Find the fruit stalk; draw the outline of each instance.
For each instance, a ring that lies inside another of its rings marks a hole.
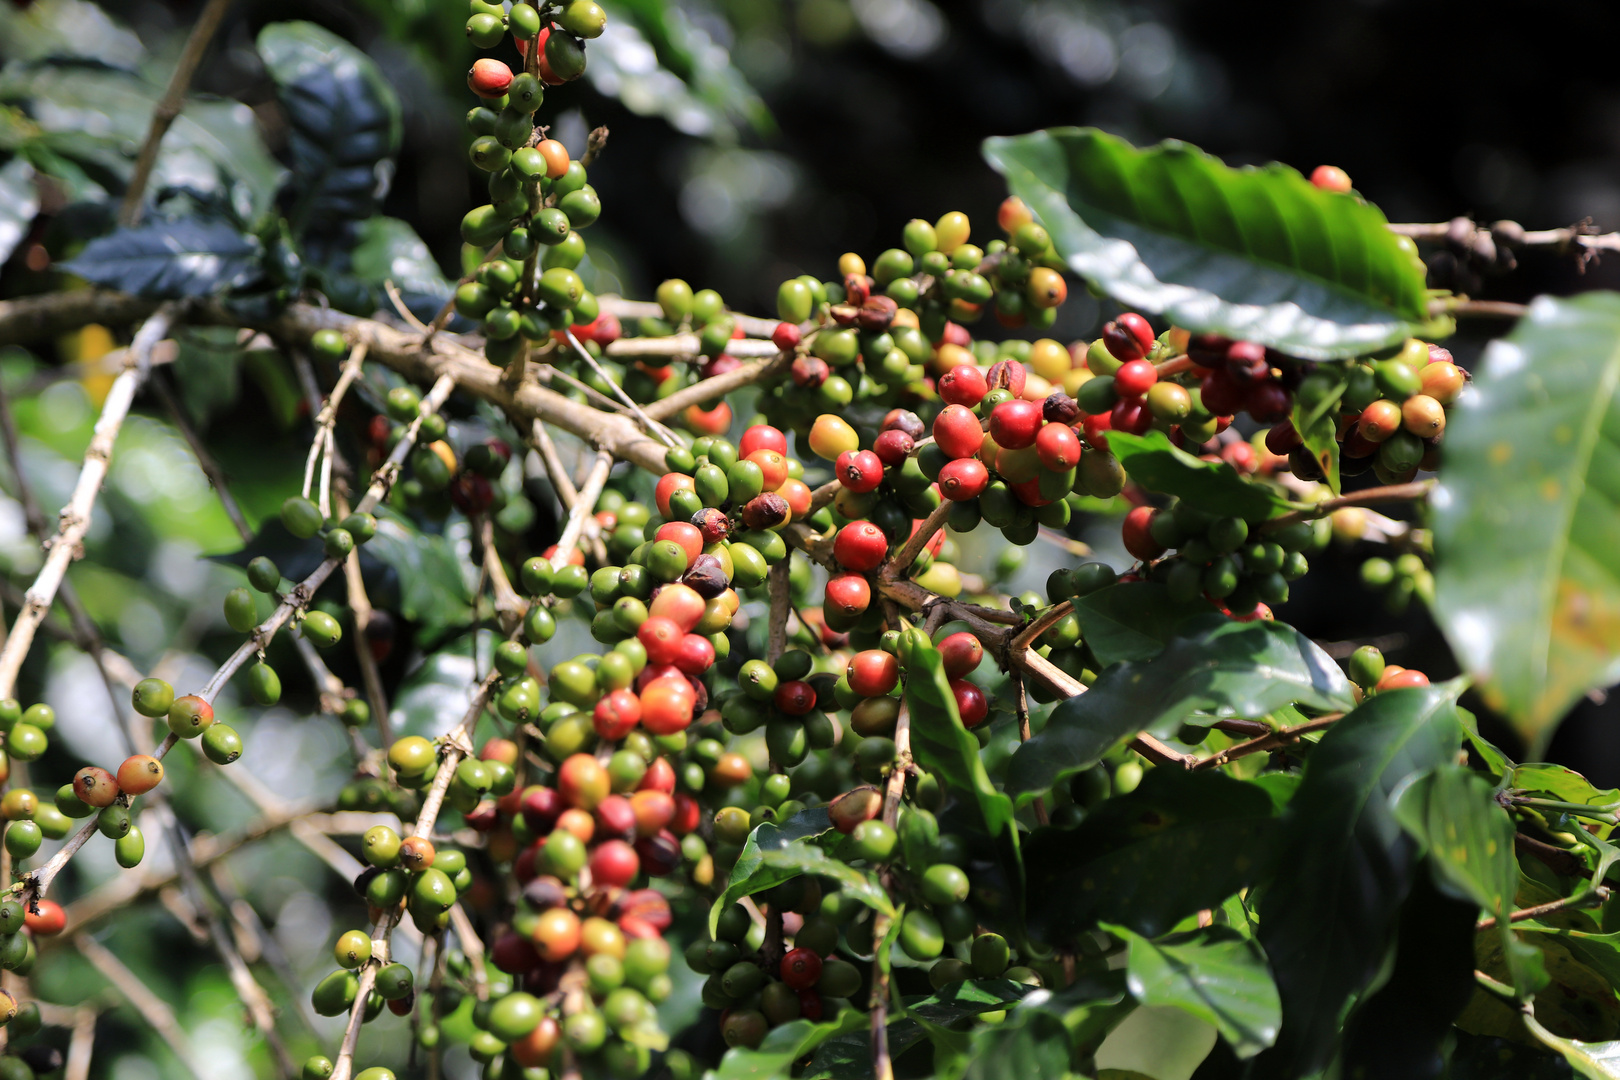
[[[367,352],[365,344],[361,343],[354,346],[344,364],[337,383],[320,409],[315,421],[315,433],[306,462],[302,491],[304,498],[310,498],[317,460],[319,459],[321,470],[318,504],[323,516],[330,514],[330,479],[332,459],[335,453],[334,432],[337,413],[346,392],[359,375]]]

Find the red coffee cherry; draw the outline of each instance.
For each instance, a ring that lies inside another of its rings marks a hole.
[[[1284,420],[1268,430],[1265,439],[1266,448],[1273,454],[1284,455],[1296,447],[1302,445],[1302,440],[1290,421]]]
[[[1155,508],[1144,506],[1134,508],[1127,515],[1122,528],[1122,535],[1125,547],[1132,556],[1144,562],[1153,560],[1163,555],[1166,549],[1152,538],[1151,531],[1151,523],[1156,513]]]
[[[909,410],[897,408],[889,411],[885,416],[881,427],[881,431],[898,430],[903,431],[915,441],[921,439],[928,430],[916,413]]]
[[[914,448],[914,439],[908,432],[897,428],[892,428],[881,431],[874,443],[873,450],[884,466],[893,467],[903,466],[904,462]]]
[[[983,722],[988,714],[988,702],[981,688],[967,679],[952,679],[949,684],[954,697],[959,715],[965,727],[972,728]]]
[[[1006,389],[1016,398],[1022,395],[1027,382],[1027,371],[1021,362],[1011,359],[998,361],[991,365],[986,375],[986,379],[989,389]]]
[[[1157,372],[1153,364],[1144,359],[1130,361],[1122,365],[1114,375],[1116,393],[1123,398],[1134,398],[1142,396],[1158,381]]]
[[[468,72],[467,81],[468,88],[482,99],[497,99],[504,96],[514,76],[506,63],[487,57],[476,60]]]
[[[788,951],[781,961],[779,972],[781,980],[794,990],[805,990],[813,987],[820,976],[823,964],[822,958],[811,949],[800,947]]]
[[[971,408],[979,404],[989,390],[989,385],[984,374],[974,364],[961,364],[944,373],[939,379],[936,386],[940,398],[949,404],[956,404]]]
[[[828,607],[847,618],[853,618],[865,612],[870,605],[871,597],[870,583],[858,573],[837,574],[829,579],[825,592],[825,602]]]
[[[1292,405],[1292,397],[1285,388],[1275,382],[1269,381],[1255,385],[1249,392],[1246,399],[1246,409],[1257,422],[1264,424],[1276,423],[1289,415]]]
[[[1138,399],[1118,401],[1110,413],[1111,429],[1138,435],[1143,434],[1152,427],[1152,412]]]
[[[1245,400],[1245,390],[1232,379],[1226,367],[1211,370],[1204,375],[1200,384],[1200,400],[1207,411],[1218,416],[1228,416],[1234,414],[1243,407]]]
[[[1041,404],[1020,399],[1003,401],[991,411],[989,433],[996,444],[1004,449],[1014,450],[1033,446],[1043,421]]]
[[[940,642],[938,649],[945,672],[950,679],[961,679],[976,669],[983,658],[983,646],[977,637],[970,632],[962,631],[949,635]]]
[[[1351,181],[1344,169],[1329,165],[1319,165],[1313,171],[1310,177],[1311,183],[1321,189],[1337,193],[1349,193],[1352,189]]]
[[[888,541],[882,531],[870,521],[856,521],[844,526],[834,539],[834,556],[840,565],[851,571],[864,572],[872,570],[882,563],[888,552]]]
[[[975,458],[960,458],[947,462],[940,471],[938,485],[942,496],[949,501],[964,501],[975,498],[983,492],[989,483],[989,473],[984,464]]]
[[[1144,358],[1154,345],[1156,337],[1146,319],[1135,313],[1125,313],[1115,320],[1104,325],[1102,337],[1106,348],[1117,360],[1128,361]]]
[[[599,736],[610,741],[621,740],[634,729],[641,717],[641,703],[637,695],[626,687],[612,691],[597,702],[593,712],[593,728]]]
[[[822,385],[831,373],[831,369],[825,361],[813,356],[797,356],[790,367],[790,376],[798,387],[809,389],[814,389]]]
[[[817,700],[815,691],[808,683],[798,680],[780,683],[773,696],[773,703],[778,710],[790,716],[802,716],[808,714],[815,706]]]
[[[1037,434],[1035,448],[1044,467],[1055,472],[1064,472],[1077,466],[1082,452],[1079,438],[1072,428],[1063,423],[1047,423]]]
[[[898,683],[900,671],[897,657],[879,649],[870,649],[856,653],[847,666],[846,673],[851,689],[864,697],[876,697],[889,694]]]
[[[983,440],[983,432],[979,419],[966,407],[959,405],[947,405],[933,421],[932,432],[937,444],[948,458],[965,458],[977,455]]]
[[[875,490],[882,481],[884,462],[871,450],[851,451],[842,452],[835,461],[834,474],[846,489],[858,494]]]
[[[771,425],[756,424],[745,430],[738,443],[738,453],[740,458],[746,458],[757,450],[766,449],[773,450],[785,455],[787,451],[787,441],[783,432]]]
[[[640,859],[634,847],[622,839],[613,839],[600,844],[591,853],[587,864],[594,884],[621,888],[629,885],[633,881],[640,869]]]
[[[1082,424],[1082,429],[1087,443],[1094,448],[1105,451],[1108,449],[1106,434],[1112,427],[1112,415],[1110,411],[1086,417]]]

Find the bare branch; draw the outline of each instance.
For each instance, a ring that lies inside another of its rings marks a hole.
[[[50,543],[46,559],[27,595],[28,604],[19,614],[0,652],[0,698],[13,697],[19,670],[31,646],[37,628],[49,610],[71,562],[81,554],[81,546],[90,524],[96,498],[108,473],[114,444],[136,394],[148,374],[147,358],[156,342],[167,334],[178,309],[167,305],[143,324],[131,346],[128,366],[115,380],[106,398],[72,495],[62,511],[60,531]]]
[[[186,1069],[198,1080],[205,1080],[209,1073],[202,1069],[188,1038],[170,1007],[107,949],[87,934],[78,934],[73,939],[75,946],[85,957],[137,1011],[164,1041]]]
[[[786,633],[791,594],[791,552],[788,557],[781,559],[767,571],[767,586],[769,601],[769,616],[765,662],[774,665],[784,652],[786,643]]]
[[[186,93],[195,72],[200,63],[232,0],[209,0],[193,27],[163,96],[154,110],[147,136],[138,154],[130,182],[124,196],[119,215],[119,224],[132,227],[140,221],[144,191],[156,164],[164,135],[183,109]]]
[[[571,509],[551,561],[553,568],[559,569],[567,565],[579,543],[587,519],[591,517],[613,466],[614,456],[608,451],[604,450],[599,452]]]
[[[220,501],[222,507],[244,541],[251,540],[253,533],[240,507],[230,492],[227,479],[223,470],[203,443],[186,418],[182,407],[169,385],[169,380],[162,376],[154,376],[150,382],[150,388],[158,397],[168,412],[173,426],[180,432]]]
[[[901,578],[943,525],[953,505],[951,501],[943,500],[934,508],[885,567],[880,571],[880,575],[892,579]]]
[[[1327,728],[1345,714],[1334,713],[1288,728],[1284,728],[1242,743],[1237,744],[1207,758],[1196,762],[1189,767],[1195,770],[1217,768],[1238,758],[1261,752],[1267,752],[1291,744],[1304,735]]]

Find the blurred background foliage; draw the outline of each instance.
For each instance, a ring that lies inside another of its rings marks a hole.
[[[608,210],[590,238],[597,288],[643,297],[668,275],[720,290],[734,309],[769,314],[777,281],[804,272],[830,277],[839,253],[890,247],[906,219],[962,209],[985,231],[1005,188],[978,155],[983,137],[1061,124],[1095,124],[1139,143],[1181,137],[1235,162],[1337,163],[1396,221],[1514,217],[1533,229],[1581,221],[1620,228],[1620,75],[1590,54],[1620,28],[1620,9],[1596,0],[1552,0],[1536,7],[1455,0],[1273,0],[1232,7],[1188,0],[603,0],[611,18],[582,82],[549,100],[537,118],[578,155],[591,127],[613,132],[592,179]],[[458,0],[237,0],[194,83],[195,94],[168,137],[153,188],[182,188],[251,222],[271,207],[287,157],[289,128],[254,40],[270,21],[317,22],[366,51],[399,97],[402,123],[398,162],[377,176],[383,215],[363,225],[355,272],[431,295],[461,271],[458,223],[483,183],[463,154],[464,74],[474,55]],[[201,3],[178,0],[3,0],[0,12],[0,298],[57,287],[51,264],[108,227],[150,114]],[[248,556],[169,414],[148,399],[126,425],[74,584],[113,649],[182,685],[200,680],[234,643],[218,606]],[[437,535],[392,518],[368,552],[368,586],[402,617],[385,663],[399,730],[433,732],[460,706],[473,671],[467,522],[455,515]],[[192,333],[172,368],[181,410],[213,449],[254,528],[297,486],[309,424],[308,403],[287,358],[216,333]],[[306,1001],[335,931],[364,918],[348,885],[293,839],[280,835],[236,854],[221,879],[252,902],[245,924],[268,926],[247,951],[285,965],[292,987],[267,979],[301,1053],[315,1048]],[[145,903],[104,924],[106,943],[177,1011],[212,1079],[270,1074],[219,964],[159,903]],[[0,352],[0,373],[23,435],[22,463],[48,515],[65,501],[111,375],[99,363],[116,343],[92,329],[40,352]],[[227,687],[220,711],[248,741],[242,767],[288,802],[326,805],[352,771],[345,733],[319,711],[305,671],[283,639],[271,651],[288,691],[281,707],[241,709]],[[55,705],[63,736],[34,771],[52,777],[102,757],[117,717],[91,661],[54,635],[35,649],[22,683],[25,698]],[[1363,552],[1334,546],[1278,615],[1327,642],[1390,633],[1391,620],[1355,576]],[[1146,1010],[1114,1039],[1103,1063],[1177,1080],[1203,1055],[1202,1033],[1171,1031]],[[180,1063],[125,1006],[101,1026],[94,1075],[132,1080],[183,1075]],[[1620,783],[1615,707],[1594,698],[1562,729],[1553,753],[1604,786]],[[255,809],[193,756],[179,754],[172,767],[181,819],[216,832],[250,820]],[[1620,283],[1620,260],[1584,266],[1541,253],[1476,294],[1510,300]],[[7,466],[0,480],[0,555],[8,612],[40,563]],[[1426,612],[1414,603],[1383,642],[1392,659],[1443,678],[1457,671]],[[37,969],[36,990],[49,1001],[118,1001],[71,948],[54,947]],[[541,536],[552,525],[545,483],[516,467],[508,476],[510,529]],[[117,873],[106,845],[91,845],[63,878],[68,896]],[[1114,311],[1083,296],[1065,306],[1055,337],[1086,337]],[[1061,553],[1037,544],[1027,564],[1001,567],[1009,592],[1038,586]],[[272,549],[292,576],[300,556],[272,524],[247,553]],[[1102,521],[1085,538],[1120,566],[1117,526]],[[499,419],[475,410],[452,418],[463,437],[499,429]],[[582,625],[564,632],[554,650],[589,646]],[[968,549],[966,567],[991,572],[995,552]],[[321,1046],[332,1047],[342,1020],[317,1020]],[[375,404],[389,384],[374,372],[365,393]],[[1479,347],[1465,335],[1454,344],[1465,364]],[[471,1074],[466,1056],[451,1057],[453,1075]]]

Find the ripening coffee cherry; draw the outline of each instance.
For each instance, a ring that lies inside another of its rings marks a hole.
[[[1339,167],[1328,165],[1319,165],[1313,171],[1310,177],[1311,183],[1322,190],[1338,193],[1349,193],[1352,189],[1352,185],[1347,173]]]
[[[172,732],[182,738],[191,738],[198,737],[214,723],[214,710],[209,702],[196,695],[188,695],[175,700],[168,712],[168,723]]]
[[[489,100],[497,99],[505,95],[514,77],[509,67],[500,61],[489,58],[479,58],[468,71],[467,82],[469,89],[480,97]]]
[[[166,715],[174,700],[174,692],[172,686],[162,679],[148,678],[140,681],[133,690],[132,703],[136,712],[145,717],[153,718]]]
[[[120,784],[107,770],[93,766],[87,766],[74,775],[73,788],[75,796],[86,805],[98,809],[111,805],[121,792]]]
[[[1127,514],[1122,529],[1123,542],[1128,552],[1137,560],[1150,561],[1158,558],[1165,553],[1165,548],[1153,538],[1151,528],[1156,511],[1151,507],[1135,507]]]
[[[334,957],[341,967],[349,969],[356,969],[366,964],[372,956],[372,942],[369,934],[359,930],[350,930],[340,935],[334,946]]]

